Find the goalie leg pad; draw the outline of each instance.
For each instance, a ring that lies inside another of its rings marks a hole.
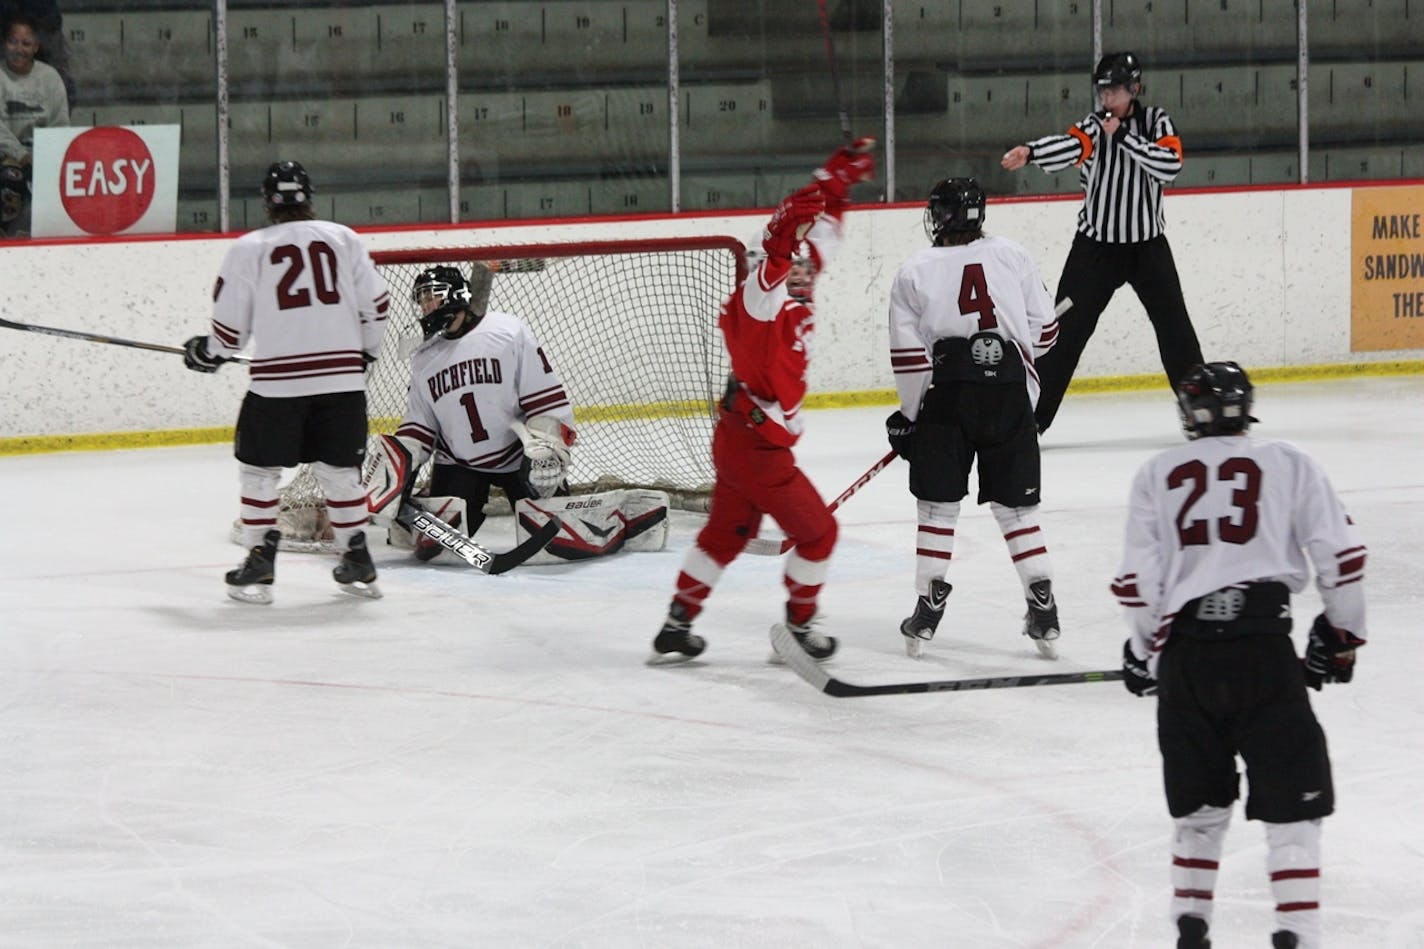
[[[525,498],[516,504],[517,539],[523,540],[553,517],[561,519],[563,527],[546,548],[526,562],[532,564],[565,563],[609,555],[623,549],[644,551],[661,550],[666,546],[668,496],[663,492],[634,489],[621,489],[594,494],[538,500]]]

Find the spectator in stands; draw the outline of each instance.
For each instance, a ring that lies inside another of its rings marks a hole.
[[[68,99],[62,79],[54,68],[35,59],[40,48],[37,23],[33,17],[23,12],[10,14],[4,23],[4,62],[0,69],[0,162],[13,168],[18,164],[26,184],[21,206],[11,220],[3,225],[2,236],[24,236],[29,232],[29,182],[32,178],[32,153],[34,128],[69,125]]]
[[[55,0],[0,0],[0,24],[7,24],[12,16],[25,15],[32,19],[40,47],[36,59],[53,67],[59,74],[65,85],[69,110],[73,111],[76,99],[76,87],[69,68],[69,51],[63,27],[62,15]]]

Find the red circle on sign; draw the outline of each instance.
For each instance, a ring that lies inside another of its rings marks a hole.
[[[86,233],[98,235],[114,234],[133,226],[147,211],[153,199],[155,178],[155,162],[146,144],[141,137],[129,129],[117,127],[98,127],[82,133],[73,139],[66,150],[60,169],[60,201],[72,221]]]

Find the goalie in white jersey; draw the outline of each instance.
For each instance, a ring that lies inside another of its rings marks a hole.
[[[368,518],[360,476],[367,436],[365,369],[379,354],[384,336],[389,298],[385,283],[356,233],[344,225],[315,219],[310,177],[298,162],[272,163],[263,179],[262,192],[269,225],[242,236],[229,247],[214,288],[211,331],[185,342],[185,364],[194,371],[214,372],[227,358],[251,346],[250,384],[237,421],[234,453],[240,464],[240,524],[249,555],[241,566],[225,575],[230,597],[247,602],[269,603],[280,531],[277,526],[280,469],[308,462],[323,491],[336,545],[344,553],[332,576],[346,592],[373,597],[380,596],[364,533]]]
[[[924,224],[932,245],[915,253],[899,267],[890,294],[890,355],[901,407],[886,420],[891,447],[910,463],[910,490],[917,500],[916,607],[900,626],[909,656],[919,657],[941,621],[951,587],[944,577],[954,550],[955,532],[971,469],[978,457],[979,504],[989,503],[1021,580],[1028,608],[1023,629],[1043,656],[1055,659],[1059,625],[1051,584],[1051,568],[1039,524],[1040,457],[1033,411],[1039,390],[1034,360],[1052,346],[1059,330],[1054,308],[1035,263],[1021,244],[982,232],[987,196],[974,178],[949,178],[938,183],[928,198]]]
[[[1363,584],[1366,550],[1320,465],[1298,447],[1249,435],[1254,388],[1238,364],[1218,361],[1193,368],[1176,388],[1188,444],[1154,456],[1137,473],[1131,492],[1123,563],[1111,588],[1127,612],[1131,634],[1124,646],[1125,685],[1137,695],[1158,694],[1158,732],[1169,812],[1174,819],[1172,911],[1183,947],[1206,947],[1221,849],[1238,789],[1237,754],[1245,761],[1249,791],[1245,816],[1266,822],[1270,884],[1276,902],[1274,947],[1319,947],[1319,842],[1321,818],[1334,811],[1333,785],[1325,738],[1309,704],[1307,687],[1352,680],[1356,650],[1366,637]],[[1290,596],[1306,588],[1312,564],[1324,611],[1313,620],[1303,665],[1292,646]]]

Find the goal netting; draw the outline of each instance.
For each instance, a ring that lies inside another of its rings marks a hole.
[[[523,318],[562,377],[574,411],[578,439],[572,453],[569,482],[575,493],[640,486],[667,491],[677,507],[704,510],[713,478],[709,442],[730,363],[715,324],[719,307],[745,273],[744,246],[732,237],[709,237],[401,250],[371,254],[390,287],[391,306],[382,354],[366,381],[371,435],[395,432],[404,410],[409,382],[409,357],[423,337],[410,291],[418,273],[437,264],[458,266],[466,275],[477,260],[494,270],[488,308]],[[279,516],[284,548],[329,549],[330,533],[321,492],[313,475],[304,466],[283,486]]]

